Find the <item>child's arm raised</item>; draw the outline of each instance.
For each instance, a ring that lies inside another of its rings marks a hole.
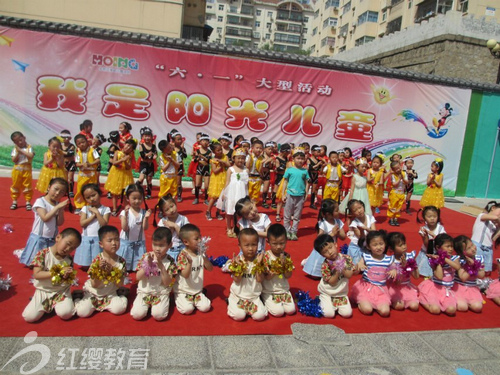
[[[149,217],[150,217],[152,212],[151,209],[147,209],[144,215],[143,222],[143,229],[146,230],[149,228]]]
[[[50,220],[55,216],[57,216],[57,221],[59,221],[59,216],[62,216],[63,223],[64,221],[64,216],[60,215],[60,211],[62,212],[64,211],[64,207],[68,204],[68,200],[63,200],[65,201],[60,202],[56,205],[48,212],[47,212],[45,208],[41,207],[36,207],[36,211],[38,215],[43,222],[46,222]],[[57,223],[59,225],[63,225],[58,222]]]
[[[180,274],[185,278],[189,278],[191,274],[192,268],[192,263],[193,261],[191,257],[186,251],[182,251],[179,257],[183,256],[182,257],[179,261],[178,259]]]
[[[257,282],[262,283],[262,282],[264,279],[264,273],[260,272],[256,272],[255,277]],[[257,257],[256,259],[258,264],[262,265],[263,261],[263,257],[264,253],[260,253]]]
[[[128,232],[129,230],[128,222],[128,218],[130,207],[131,206],[127,205],[124,210],[123,213],[125,214],[121,215],[120,216],[120,220],[122,229],[124,232]]]
[[[50,156],[51,155],[49,158],[49,152],[45,152],[47,153],[44,153],[43,161],[43,165],[47,167],[48,166],[54,162],[54,158],[50,152]]]

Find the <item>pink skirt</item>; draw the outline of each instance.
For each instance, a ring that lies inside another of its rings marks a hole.
[[[441,311],[445,312],[448,308],[454,306],[455,308],[457,304],[455,295],[453,291],[441,285],[436,284],[431,280],[429,279],[424,281],[418,286],[419,296],[419,302],[424,305],[436,305],[440,307]]]
[[[353,286],[351,290],[351,297],[355,303],[368,302],[371,304],[372,308],[376,309],[382,305],[390,305],[391,303],[387,286],[380,286],[372,284],[362,279],[356,282]]]
[[[419,301],[417,289],[415,285],[411,284],[397,284],[391,283],[388,287],[389,295],[392,303],[400,302],[400,301],[404,302],[405,309],[409,307],[411,303],[415,302],[418,303]]]
[[[500,280],[496,280],[490,283],[488,288],[486,291],[486,297],[490,299],[496,298],[500,297]]]
[[[466,286],[459,283],[455,283],[452,289],[455,295],[457,301],[463,301],[468,304],[480,302],[480,303],[484,302],[480,291],[478,287],[472,286]]]

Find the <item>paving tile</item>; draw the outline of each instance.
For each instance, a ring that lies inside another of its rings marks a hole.
[[[174,369],[179,371],[184,370],[199,370],[201,369],[212,370],[212,365],[209,348],[209,341],[208,337],[198,337],[193,336],[189,337],[150,337],[148,341],[150,352],[148,364],[148,370],[159,370]]]
[[[403,375],[398,368],[391,366],[367,366],[363,367],[343,368],[342,370],[345,375]]]
[[[269,351],[265,336],[217,336],[211,338],[211,348],[215,369],[239,369],[243,370],[272,369],[276,368],[272,357]]]
[[[475,330],[473,331],[468,331],[467,336],[469,337],[482,347],[494,355],[495,357],[500,358],[500,330]]]
[[[279,336],[273,337],[269,336],[268,341],[273,355],[276,361],[276,364],[279,369],[286,368],[299,368],[306,367],[310,368],[327,367],[337,365],[332,360],[323,346],[319,345],[313,345],[297,340],[291,336]]]
[[[216,374],[219,375],[240,375],[244,374],[257,375],[279,375],[279,373],[275,371],[250,371],[244,370],[240,372],[217,371]]]
[[[311,324],[293,323],[291,326],[293,337],[297,339],[311,344],[334,345],[344,345],[342,346],[350,345],[350,340],[348,335],[341,329],[333,325],[323,325]]]
[[[344,366],[367,365],[387,364],[391,363],[391,353],[384,351],[378,347],[377,343],[371,340],[369,334],[364,334],[360,335],[350,335],[351,346],[325,346],[325,348],[335,360],[336,364],[342,367]]]
[[[305,368],[303,369],[293,369],[279,370],[279,375],[344,375],[344,371],[338,368]]]
[[[483,347],[468,339],[464,338],[464,333],[459,332],[455,332],[439,331],[441,332],[419,333],[418,335],[429,344],[444,357],[449,360],[454,361],[479,360],[482,359],[493,359],[493,355],[486,351]]]
[[[452,365],[447,363],[445,364],[432,364],[416,365],[400,366],[398,367],[402,375],[421,375],[425,374],[440,375],[456,375],[455,367]]]

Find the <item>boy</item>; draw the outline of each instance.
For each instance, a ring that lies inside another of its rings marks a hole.
[[[76,209],[74,214],[79,214],[81,209],[86,205],[85,199],[81,193],[81,188],[86,184],[94,183],[99,184],[96,171],[99,164],[100,166],[100,156],[98,152],[91,147],[90,147],[86,137],[82,134],[77,134],[74,139],[77,149],[75,160],[75,164],[79,171],[78,175],[76,193],[74,197],[74,202]]]
[[[211,307],[211,302],[203,293],[203,288],[204,270],[212,271],[213,265],[208,259],[206,255],[199,252],[199,245],[201,242],[201,234],[199,228],[192,224],[187,224],[182,226],[179,232],[179,236],[185,246],[179,255],[177,261],[178,273],[178,277],[174,286],[175,301],[177,310],[182,314],[191,314],[196,309],[202,312],[208,312]]]
[[[268,193],[271,182],[271,173],[273,173],[275,164],[276,162],[276,158],[273,154],[274,142],[268,142],[265,144],[264,153],[263,152],[264,159],[262,160],[261,177],[263,182],[262,197],[262,206],[265,208],[269,208],[269,204],[267,203]]]
[[[223,268],[223,271],[231,273],[233,280],[230,289],[227,314],[233,319],[237,321],[243,321],[248,314],[256,321],[264,320],[268,314],[267,309],[259,298],[261,294],[265,268],[263,262],[263,252],[257,256],[257,252],[259,237],[257,232],[252,228],[245,228],[240,231],[238,238],[239,247],[242,253],[226,263]]]
[[[151,308],[151,314],[155,320],[160,321],[167,318],[169,311],[169,298],[173,283],[177,270],[174,260],[167,253],[168,249],[172,246],[172,232],[167,227],[159,227],[154,232],[152,238],[152,247],[153,251],[144,254],[138,265],[136,277],[138,281],[137,296],[133,304],[130,314],[136,320],[141,320],[146,316],[150,306]]]
[[[285,180],[283,187],[283,191],[287,191],[282,200],[285,202],[284,215],[284,225],[287,231],[287,238],[294,241],[298,241],[297,233],[305,198],[306,181],[310,178],[308,171],[304,168],[305,160],[305,152],[303,148],[298,147],[292,152],[294,167],[287,168],[283,177]],[[293,225],[290,224],[291,219],[293,216]]]
[[[46,313],[50,313],[54,310],[59,317],[64,320],[70,319],[74,314],[74,306],[70,290],[76,274],[72,267],[72,259],[70,255],[81,243],[81,235],[75,228],[66,228],[61,233],[56,236],[54,245],[38,252],[32,262],[35,293],[30,302],[24,310],[22,315],[26,322],[32,323],[37,321]]]
[[[248,194],[252,201],[258,205],[260,192],[262,185],[262,176],[261,178],[262,164],[264,159],[263,152],[263,142],[257,139],[252,143],[252,151],[246,161],[246,166],[249,172],[249,179]]]
[[[331,151],[329,154],[330,163],[322,170],[325,174],[326,182],[325,188],[323,194],[323,200],[327,199],[331,199],[339,203],[340,195],[340,186],[342,177],[342,173],[347,172],[347,169],[342,166],[339,162],[339,154],[335,151]]]
[[[165,140],[159,141],[158,148],[160,149],[161,153],[158,158],[159,166],[161,172],[160,179],[160,190],[158,196],[160,198],[169,194],[175,198],[178,192],[177,172],[180,164],[178,160],[177,154],[174,150],[174,146],[169,142]]]
[[[32,209],[31,200],[33,195],[32,182],[32,162],[34,155],[32,148],[29,144],[27,144],[25,136],[21,132],[17,131],[11,134],[11,139],[15,146],[14,147],[11,154],[11,158],[14,165],[12,171],[12,184],[10,189],[12,201],[10,208],[12,210],[17,209],[18,205],[17,200],[21,193],[24,195],[26,203],[26,211],[31,211]]]
[[[418,174],[417,174],[416,170],[413,169],[414,165],[414,161],[412,157],[408,157],[404,159],[406,173],[407,175],[408,183],[405,188],[406,196],[406,213],[410,215],[411,215],[410,207],[411,201],[411,197],[413,193],[414,189],[414,180],[418,178]]]
[[[262,285],[262,299],[266,307],[270,314],[277,317],[294,314],[296,310],[290,290],[288,279],[292,276],[292,272],[294,268],[293,263],[289,255],[284,251],[287,243],[287,232],[283,225],[279,224],[273,224],[268,228],[267,235],[267,241],[270,246],[270,250],[266,251],[264,258],[264,263],[266,267],[266,273]]]
[[[387,216],[389,219],[389,225],[394,226],[399,226],[398,218],[401,216],[401,209],[405,201],[405,188],[408,183],[408,180],[406,176],[406,173],[402,171],[401,165],[399,159],[391,162],[390,180],[392,188],[389,193],[389,203],[387,212]]]

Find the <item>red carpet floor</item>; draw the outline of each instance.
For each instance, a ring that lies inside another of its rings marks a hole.
[[[295,322],[317,324],[333,324],[349,333],[423,331],[428,330],[491,328],[500,326],[499,314],[500,308],[490,301],[486,301],[482,314],[458,313],[456,317],[433,316],[422,309],[417,313],[392,311],[390,317],[384,319],[377,315],[364,316],[355,307],[352,319],[337,318],[331,319],[306,317],[298,313],[294,316],[279,318],[270,317],[262,322],[255,322],[250,319],[237,323],[228,317],[225,299],[228,295],[231,282],[230,276],[221,272],[219,268],[205,274],[205,284],[208,296],[212,301],[212,310],[205,314],[197,312],[190,316],[183,316],[176,311],[172,301],[170,315],[166,321],[158,322],[149,317],[143,321],[134,321],[128,313],[121,316],[114,316],[107,312],[94,314],[91,318],[85,319],[74,318],[66,322],[53,315],[47,316],[35,324],[24,323],[21,314],[35,290],[29,282],[31,271],[19,264],[17,258],[11,253],[16,249],[23,248],[31,229],[34,214],[25,211],[22,199],[18,210],[10,211],[9,178],[0,178],[0,193],[4,198],[0,206],[0,228],[8,223],[13,225],[14,232],[10,233],[0,230],[0,249],[2,256],[0,263],[4,277],[9,273],[12,277],[12,288],[8,291],[0,291],[0,313],[3,323],[0,328],[0,336],[24,336],[28,331],[36,330],[40,336],[109,336],[156,335],[232,335],[255,334],[291,334],[290,325]],[[204,217],[206,206],[202,204],[193,206],[190,191],[184,190],[184,200],[178,207],[180,212],[201,228],[202,234],[210,236],[209,253],[215,257],[222,255],[230,256],[238,251],[236,239],[228,239],[225,234],[225,221],[207,221]],[[317,282],[305,276],[300,267],[300,261],[310,253],[315,235],[314,228],[318,212],[306,207],[300,225],[298,242],[288,242],[287,251],[291,254],[297,269],[290,280],[292,292],[299,290],[309,291],[312,297],[317,295]],[[463,234],[470,235],[474,218],[444,208],[442,216],[445,227],[452,236]],[[406,234],[409,249],[419,249],[421,244],[414,212],[412,216],[403,215],[400,230]],[[66,212],[66,221],[63,228],[71,226],[79,229],[78,216]],[[385,209],[377,217],[378,227],[391,230],[385,216]],[[132,283],[129,299],[129,310],[135,296],[135,285]],[[79,270],[80,289],[86,279],[86,274]],[[273,222],[275,216],[272,211],[260,208],[261,212],[269,214]],[[119,227],[119,219],[111,217],[110,224]],[[148,245],[154,230],[152,226],[147,232]],[[110,201],[103,197],[103,204],[111,205]],[[498,270],[494,270],[493,277],[497,277]],[[499,256],[498,249],[494,257]],[[360,276],[351,280],[351,284]]]

